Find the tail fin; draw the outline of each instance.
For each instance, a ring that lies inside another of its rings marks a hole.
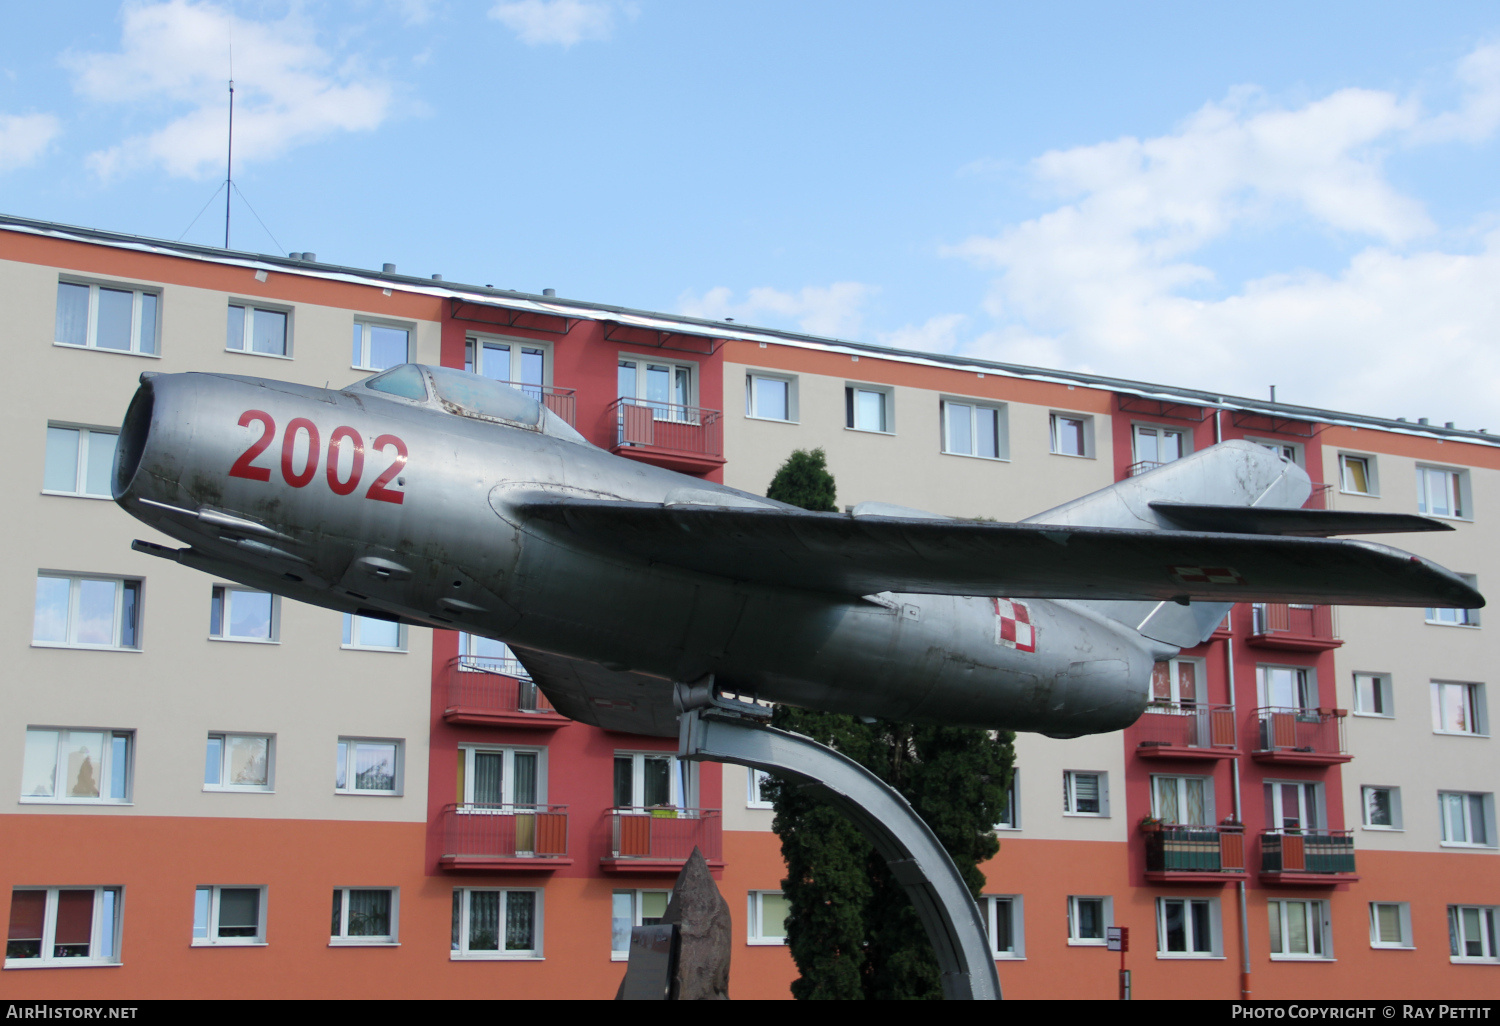
[[[1302,469],[1276,452],[1254,443],[1238,440],[1223,442],[1028,518],[1027,523],[1148,529],[1179,529],[1176,525],[1149,506],[1153,501],[1219,505],[1230,505],[1299,508],[1311,493],[1310,479]],[[1206,641],[1232,606],[1227,603],[1199,603],[1185,606],[1170,602],[1128,601],[1078,601],[1080,605],[1134,629],[1147,638],[1182,649]]]

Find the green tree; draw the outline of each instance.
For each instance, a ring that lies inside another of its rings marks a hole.
[[[931,947],[907,895],[869,843],[845,817],[792,782],[773,778],[765,790],[775,806],[773,829],[780,837],[788,874],[782,886],[789,903],[788,944],[800,974],[791,989],[797,999],[899,999],[940,997],[939,973]],[[896,788],[935,832],[977,898],[985,881],[977,866],[999,850],[992,826],[1001,820],[1014,759],[1013,733],[904,724],[779,706],[772,724],[811,737],[860,763]],[[768,497],[813,510],[836,511],[834,481],[822,450],[794,452],[774,477]]]

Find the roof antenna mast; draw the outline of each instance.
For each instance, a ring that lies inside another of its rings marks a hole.
[[[233,102],[234,90],[232,77],[228,81],[229,97],[228,146],[226,166],[226,192],[225,235],[224,248],[228,249],[230,245],[230,206],[232,191],[232,144],[233,122]]]

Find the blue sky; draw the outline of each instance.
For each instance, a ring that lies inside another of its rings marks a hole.
[[[1491,4],[1262,3],[1257,5],[808,2],[704,3],[685,0],[350,0],[312,4],[174,1],[12,6],[0,48],[0,211],[204,244],[223,242],[222,197],[193,222],[223,178],[225,91],[232,40],[236,86],[235,181],[266,227],[235,197],[233,246],[261,252],[315,251],[320,259],[471,282],[811,331],[815,333],[1263,396],[1272,383],[1283,401],[1500,430],[1500,144],[1500,9]]]

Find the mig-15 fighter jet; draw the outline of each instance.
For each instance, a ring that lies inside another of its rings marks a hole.
[[[405,364],[337,390],[219,373],[145,374],[123,422],[113,477],[113,498],[132,515],[187,545],[176,549],[138,540],[133,547],[251,587],[350,613],[467,632],[506,642],[558,711],[607,729],[675,736],[674,683],[713,679],[724,690],[776,702],[894,720],[1027,730],[1065,737],[1123,728],[1145,710],[1153,664],[1209,637],[1233,601],[1262,601],[1476,608],[1484,600],[1467,582],[1425,559],[1376,543],[1334,535],[1448,529],[1418,516],[1302,510],[1311,485],[1303,470],[1266,447],[1228,441],[1014,524],[963,520],[870,501],[842,513],[815,513],[620,457],[597,448],[526,392],[452,368]]]

